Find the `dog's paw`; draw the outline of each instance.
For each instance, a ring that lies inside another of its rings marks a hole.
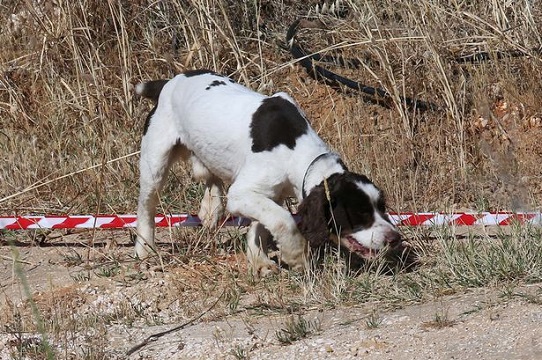
[[[289,265],[290,269],[294,271],[294,272],[305,273],[307,270],[309,266],[307,261],[303,260],[302,262],[297,263],[293,265]]]
[[[303,272],[309,267],[308,260],[308,247],[307,243],[303,237],[299,234],[294,234],[296,235],[292,236],[290,241],[281,243],[280,246],[281,261],[286,263],[290,269],[296,271]]]
[[[223,207],[220,203],[219,205],[215,204],[208,204],[207,203],[205,207],[203,203],[198,213],[198,216],[201,221],[202,225],[206,228],[213,230],[218,226],[219,221],[223,215]]]
[[[268,277],[274,275],[278,274],[280,271],[278,266],[275,261],[270,259],[258,258],[252,260],[250,264],[251,270],[255,278],[259,279]]]
[[[142,260],[143,259],[147,258],[148,256],[156,253],[156,251],[154,247],[149,245],[143,240],[138,238],[137,240],[136,238],[135,253],[135,257]]]
[[[287,264],[289,269],[299,272],[304,272],[309,267],[308,260],[308,255],[305,251],[287,252],[281,251],[281,255],[280,257],[281,261]]]
[[[279,267],[274,262],[273,264],[269,264],[261,267],[255,272],[258,278],[265,278],[274,275],[278,274],[280,272]]]
[[[282,259],[287,265],[288,263],[288,268],[293,271],[302,273],[306,271],[309,266],[306,255],[299,258],[293,259],[286,259],[283,255]]]

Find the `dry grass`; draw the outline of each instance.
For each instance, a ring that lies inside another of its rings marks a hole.
[[[349,13],[345,18],[321,17],[327,28],[300,30],[299,41],[308,48],[363,61],[359,70],[325,66],[368,85],[382,87],[393,96],[388,108],[371,102],[351,91],[340,91],[309,78],[292,60],[282,41],[287,27],[296,17],[308,14],[316,2],[270,1],[190,0],[186,2],[101,2],[82,0],[68,3],[4,1],[0,3],[0,159],[0,213],[133,213],[136,209],[139,141],[149,104],[132,97],[132,86],[139,81],[172,76],[185,69],[208,68],[230,75],[243,84],[266,93],[289,91],[303,107],[319,133],[338,151],[353,170],[365,173],[387,192],[391,209],[445,211],[468,208],[476,210],[537,210],[542,200],[541,148],[538,143],[542,130],[540,55],[534,49],[541,46],[540,10],[526,2],[466,2],[423,0],[416,3],[390,1],[345,1]],[[472,236],[458,242],[453,229],[439,229],[430,242],[424,229],[404,230],[421,255],[418,270],[382,276],[378,263],[357,274],[351,274],[338,254],[328,253],[319,269],[304,276],[287,273],[257,283],[246,272],[244,259],[228,255],[239,251],[242,234],[233,230],[214,244],[208,233],[190,230],[173,231],[169,255],[146,270],[126,256],[108,254],[93,258],[100,249],[67,255],[65,262],[81,268],[71,276],[76,286],[51,292],[23,305],[10,304],[0,316],[6,331],[15,336],[13,358],[45,358],[53,350],[58,358],[109,359],[105,345],[111,324],[139,326],[184,320],[198,314],[224,292],[223,299],[207,318],[242,312],[252,316],[271,313],[298,314],[307,308],[378,302],[383,309],[434,298],[470,287],[542,281],[539,229],[518,228],[494,238]],[[191,181],[187,170],[181,164],[172,170],[171,180],[162,194],[162,212],[195,212],[203,187]],[[509,50],[522,51],[525,56],[471,64],[459,63],[453,59],[481,51],[492,53]],[[127,289],[107,307],[96,299],[103,289],[89,283],[114,280]],[[441,105],[446,111],[421,113],[408,110],[399,98],[414,97]],[[157,300],[137,287],[143,282],[166,292]],[[41,336],[35,320],[39,317],[52,350]],[[367,327],[379,326],[379,314],[367,319]],[[248,350],[236,347],[232,356],[243,358]],[[82,354],[76,345],[92,340]],[[0,240],[10,240],[15,234],[0,233]],[[166,270],[163,277],[151,275]],[[444,318],[435,314],[437,324]]]
[[[454,208],[491,209],[532,209],[539,205],[541,192],[540,151],[535,140],[542,134],[540,118],[540,59],[534,49],[541,45],[537,7],[530,8],[526,3],[466,3],[423,1],[414,5],[394,2],[345,2],[349,14],[344,18],[322,17],[328,29],[301,30],[298,40],[314,51],[329,49],[325,52],[363,60],[360,69],[334,69],[361,82],[386,89],[394,98],[389,109],[363,101],[356,93],[335,91],[313,80],[292,63],[283,43],[285,30],[295,17],[313,12],[313,4],[297,5],[287,2],[242,3],[220,0],[208,2],[193,0],[186,4],[178,2],[117,2],[104,6],[93,1],[39,4],[3,1],[0,34],[3,50],[0,56],[0,113],[3,121],[0,133],[0,213],[28,212],[47,213],[134,212],[137,193],[137,153],[143,120],[150,105],[132,97],[132,85],[138,81],[171,76],[187,68],[209,68],[229,74],[250,87],[269,93],[281,90],[289,91],[305,108],[318,131],[343,155],[352,169],[368,174],[386,190],[394,210],[449,210]],[[163,192],[163,211],[193,211],[201,188],[192,184],[182,165],[172,171],[176,181]],[[452,59],[479,51],[493,52],[509,50],[522,51],[528,56],[461,65]],[[411,113],[399,100],[401,96],[414,97],[442,105],[445,112]]]

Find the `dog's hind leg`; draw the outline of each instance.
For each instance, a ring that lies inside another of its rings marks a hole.
[[[208,169],[196,156],[192,155],[191,159],[193,168],[193,175],[194,179],[205,182],[206,187],[199,211],[198,216],[202,222],[203,226],[212,230],[216,229],[218,222],[224,214],[223,196],[223,182],[216,176],[211,173]]]
[[[189,152],[184,146],[173,141],[169,141],[161,135],[154,132],[149,129],[148,133],[143,137],[142,142],[140,160],[140,191],[138,203],[137,218],[137,236],[135,248],[135,255],[140,258],[144,258],[151,252],[155,251],[154,231],[155,225],[154,219],[159,199],[159,193],[167,177],[168,171],[173,163],[181,157],[188,158]]]
[[[219,220],[223,217],[224,207],[222,202],[223,194],[222,189],[223,185],[221,180],[215,177],[214,177],[206,181],[206,186],[204,195],[202,199],[200,209],[197,216],[201,219],[203,225],[211,230],[217,229]]]
[[[270,243],[272,241],[272,237],[270,233],[262,224],[257,221],[253,221],[247,234],[247,259],[255,277],[265,277],[271,274],[277,274],[279,271],[277,264],[273,260],[269,259],[268,254]]]

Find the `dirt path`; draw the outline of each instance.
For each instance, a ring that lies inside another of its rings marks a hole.
[[[143,358],[198,359],[209,358],[213,359],[236,358],[232,355],[235,351],[246,354],[252,359],[398,359],[542,359],[542,309],[539,305],[529,304],[517,300],[494,306],[490,303],[495,294],[480,292],[450,297],[436,303],[407,306],[402,309],[381,314],[380,323],[375,329],[367,329],[367,319],[372,313],[366,309],[350,308],[309,312],[304,317],[308,319],[320,319],[321,331],[317,334],[285,346],[278,344],[275,334],[283,325],[285,318],[273,316],[254,318],[241,315],[214,322],[202,323],[165,337],[141,350],[133,359]],[[166,327],[144,329],[140,334],[149,335]],[[441,325],[435,322],[436,313],[447,317]]]
[[[537,301],[529,301],[529,296],[504,296],[502,291],[482,288],[461,294],[444,296],[438,300],[420,304],[399,304],[395,310],[385,310],[379,303],[371,303],[356,307],[320,307],[302,310],[302,318],[312,325],[307,336],[284,346],[278,340],[277,335],[289,320],[298,318],[272,311],[250,312],[242,309],[233,315],[215,314],[211,311],[192,325],[151,342],[127,358],[126,351],[152,334],[169,329],[183,322],[160,315],[160,322],[167,325],[148,325],[144,322],[109,321],[104,328],[89,326],[88,331],[73,331],[67,358],[78,358],[93,331],[103,331],[108,334],[96,348],[108,359],[298,359],[486,359],[542,359],[542,308]],[[73,318],[86,318],[94,311],[104,317],[103,303],[112,308],[121,304],[114,299],[135,298],[133,294],[150,294],[157,297],[163,295],[174,273],[157,273],[149,278],[128,286],[110,278],[94,276],[86,282],[76,278],[85,264],[72,265],[68,260],[77,257],[78,250],[68,246],[43,248],[32,246],[17,248],[34,299],[42,306],[53,288],[55,302],[72,303]],[[13,328],[15,312],[25,313],[17,301],[25,296],[12,260],[9,246],[1,246],[0,273],[0,313],[6,324],[0,333],[0,360],[14,358],[13,346],[17,344]],[[540,285],[522,288],[522,294],[540,292]],[[170,303],[195,300],[186,299],[167,298]],[[132,251],[130,247],[117,249],[125,254]],[[199,310],[183,317],[189,319],[199,314]],[[170,316],[182,310],[171,307]],[[207,307],[213,302],[208,299]]]

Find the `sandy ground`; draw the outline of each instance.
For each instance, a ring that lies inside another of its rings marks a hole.
[[[542,359],[542,306],[521,296],[503,297],[502,290],[484,288],[444,297],[438,300],[420,304],[401,304],[392,310],[382,309],[379,303],[363,304],[359,306],[309,308],[302,311],[302,317],[316,325],[312,334],[289,345],[280,344],[276,335],[292,315],[270,311],[257,314],[242,309],[232,315],[205,313],[202,318],[183,328],[150,342],[127,357],[126,352],[153,334],[175,327],[184,321],[171,321],[176,310],[173,306],[170,315],[161,314],[164,325],[113,323],[107,326],[107,338],[103,351],[105,358],[120,359],[325,359]],[[14,248],[20,253],[21,263],[32,293],[38,303],[52,290],[58,294],[69,293],[86,294],[87,299],[80,301],[74,309],[75,316],[91,311],[92,306],[103,310],[103,303],[114,304],[114,299],[136,293],[152,293],[157,297],[166,290],[173,273],[157,273],[148,279],[128,286],[106,278],[94,277],[87,281],[77,281],[74,275],[80,271],[82,265],[72,266],[66,263],[67,255],[80,251],[82,247],[62,246],[39,247],[20,244]],[[25,296],[12,259],[12,249],[4,243],[0,248],[0,314],[6,320]],[[0,359],[13,359],[14,334],[6,327],[0,330]],[[522,288],[525,294],[540,292],[540,284]],[[84,346],[85,336],[73,342],[75,348]],[[376,319],[374,328],[367,325],[376,312]],[[120,248],[121,252],[130,253],[131,247]],[[195,318],[193,314],[184,319]]]
[[[488,300],[492,295],[482,292],[447,298],[435,303],[407,306],[402,309],[382,314],[381,323],[376,329],[368,330],[365,322],[369,314],[366,309],[348,308],[311,312],[304,316],[308,319],[319,319],[322,332],[287,346],[278,345],[274,332],[281,327],[284,317],[264,317],[248,320],[241,315],[214,322],[201,323],[160,339],[130,358],[136,359],[140,356],[151,358],[190,359],[224,359],[235,348],[246,349],[252,359],[405,359],[542,359],[542,308],[538,305],[514,301],[496,306],[489,305]],[[441,328],[434,324],[435,312],[447,311],[452,323]],[[163,328],[145,329],[141,334],[150,334]]]

